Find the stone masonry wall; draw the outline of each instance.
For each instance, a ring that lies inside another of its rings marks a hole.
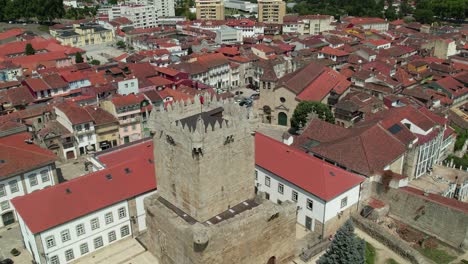
[[[374,183],[373,190],[383,201],[389,204],[390,208],[390,215],[394,218],[399,220],[427,234],[434,236],[438,239],[456,248],[468,248],[468,214],[462,210],[456,209],[409,192],[402,189],[396,189],[390,188],[388,192],[384,192],[380,184]]]
[[[258,120],[244,108],[229,102],[210,101],[209,107],[204,105],[203,111],[211,110],[217,107],[223,107],[223,122],[214,124],[215,126],[207,125],[200,119],[195,128],[184,127],[176,121],[187,116],[183,110],[187,106],[174,106],[174,109],[164,112],[156,113],[152,118],[155,123],[151,126],[155,133],[154,140],[155,163],[159,193],[167,200],[185,212],[201,222],[205,221],[214,216],[243,201],[254,197],[254,138],[252,133]]]
[[[295,230],[296,224],[295,207],[290,201],[279,205],[263,199],[260,205],[217,224],[208,226],[200,223],[190,224],[177,215],[171,210],[157,200],[158,193],[145,199],[145,206],[147,210],[147,220],[150,239],[148,250],[159,258],[161,264],[236,264],[240,263],[249,264],[259,264],[266,263],[271,257],[275,257],[276,264],[286,264],[295,256]]]
[[[408,243],[388,233],[384,228],[373,222],[356,215],[352,215],[352,219],[355,225],[355,226],[359,228],[377,240],[391,249],[395,252],[408,260],[412,263],[417,264],[429,264],[434,263],[426,259],[416,250]]]

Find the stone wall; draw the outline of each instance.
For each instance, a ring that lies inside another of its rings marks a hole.
[[[330,235],[334,235],[339,228],[351,217],[351,214],[356,213],[358,208],[358,204],[354,204],[356,205],[351,206],[345,210],[339,215],[325,222],[325,229],[324,233],[323,238],[326,238],[330,236]]]
[[[256,207],[238,214],[234,217],[213,225],[198,223],[191,224],[187,222],[158,200],[159,195],[156,194],[145,199],[145,206],[147,210],[147,222],[150,239],[148,250],[158,258],[161,264],[236,264],[240,263],[253,264],[267,263],[270,258],[274,257],[277,264],[289,263],[295,255],[295,236],[296,218],[295,214],[296,206],[290,202],[286,202],[279,206],[269,201],[257,199],[260,204]]]
[[[357,227],[392,250],[412,263],[417,264],[432,264],[433,262],[426,259],[419,253],[416,249],[412,248],[410,244],[388,233],[384,228],[373,222],[356,215],[354,215],[351,217],[356,227]]]
[[[465,209],[461,208],[457,208],[456,204],[463,206],[462,202],[432,194],[426,196],[422,194],[418,194],[413,188],[405,187],[398,189],[390,188],[386,193],[380,184],[374,183],[373,190],[380,199],[390,205],[390,215],[394,218],[403,222],[418,230],[435,237],[441,241],[455,248],[468,248],[468,215],[465,204]],[[451,205],[444,204],[445,201]]]
[[[162,197],[196,219],[202,222],[214,216],[243,201],[254,197],[254,177],[255,173],[254,154],[254,137],[252,133],[255,129],[258,120],[251,112],[230,101],[225,102],[212,100],[207,97],[203,108],[200,102],[186,105],[182,103],[175,103],[173,107],[166,112],[156,112],[151,118],[153,123],[151,127],[154,133],[154,150],[156,174],[158,189]],[[217,120],[213,126],[199,119],[194,127],[184,126],[178,120],[192,115],[193,105],[198,105],[198,114],[201,109],[205,112],[219,107],[223,108],[221,124]]]

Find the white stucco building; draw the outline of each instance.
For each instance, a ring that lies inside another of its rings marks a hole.
[[[56,184],[57,182],[55,174],[55,164],[56,156],[50,151],[42,148],[32,143],[30,133],[22,133],[11,135],[0,138],[0,165],[2,169],[0,172],[0,216],[1,214],[0,227],[14,223],[16,219],[14,207],[10,204],[13,198],[22,196]]]
[[[68,263],[122,239],[133,237],[146,229],[145,212],[143,202],[144,198],[154,193],[156,188],[155,172],[153,163],[152,144],[149,140],[136,144],[116,149],[110,152],[106,152],[101,165],[103,169],[68,182],[22,197],[14,199],[12,203],[16,209],[24,244],[36,263],[42,264],[46,263],[51,264]]]
[[[97,142],[93,118],[89,114],[84,108],[77,106],[71,102],[65,102],[54,107],[55,112],[56,116],[56,120],[74,135],[75,142],[74,146],[64,149],[64,156],[67,157],[67,152],[72,151],[74,152],[74,157],[83,155],[89,152],[96,150],[96,142]]]
[[[242,43],[243,40],[242,31],[231,27],[225,26],[221,26],[220,29],[216,30],[216,35],[215,42],[218,44],[235,44]]]
[[[320,234],[324,237],[334,233],[341,224],[348,218],[350,213],[356,210],[359,202],[361,183],[366,179],[362,177],[342,169],[294,148],[261,134],[257,133],[255,138],[256,156],[256,168],[255,181],[257,190],[265,193],[266,198],[276,203],[280,203],[287,200],[295,202],[297,206],[297,222],[310,230]]]

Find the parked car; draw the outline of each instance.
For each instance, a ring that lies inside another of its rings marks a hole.
[[[9,258],[2,260],[0,260],[0,264],[12,264],[15,262]]]
[[[255,93],[253,94],[249,97],[251,100],[255,100],[259,98],[260,96],[260,94],[259,93]]]
[[[242,100],[239,104],[240,106],[251,107],[252,105],[252,100],[250,99],[246,99]]]

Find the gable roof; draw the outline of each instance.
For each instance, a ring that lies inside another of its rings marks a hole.
[[[32,138],[31,134],[24,132],[0,138],[0,161],[0,178],[5,178],[29,171],[50,164],[56,160],[56,156],[50,150],[44,149],[34,144],[29,144],[24,141]]]
[[[342,165],[347,167],[352,170],[367,176],[371,176],[375,173],[383,171],[384,167],[391,163],[402,155],[406,151],[406,147],[399,140],[394,137],[384,128],[379,124],[371,124],[356,128],[350,128],[346,129],[339,126],[330,124],[317,118],[316,117],[309,125],[294,145],[299,148],[303,148]],[[386,146],[385,150],[381,146]]]
[[[71,102],[65,102],[54,106],[58,109],[64,113],[73,125],[83,124],[84,123],[92,122],[94,121],[91,115],[82,107],[78,106]]]
[[[141,151],[134,152],[133,158],[128,159],[129,155],[119,156],[120,162],[114,166],[110,166],[104,169],[30,194],[26,196],[17,197],[12,200],[13,205],[33,234],[38,233],[117,203],[155,189],[156,187],[156,182],[153,153],[153,145],[151,141],[135,145],[133,146]],[[111,175],[111,179],[107,179],[107,175]]]
[[[256,133],[255,138],[255,159],[256,165],[264,169],[293,184],[325,201],[329,201],[348,190],[358,185],[364,181],[363,177],[357,175],[342,169],[287,145],[266,136],[260,133]]]
[[[351,84],[346,78],[345,76],[328,67],[311,62],[306,66],[292,73],[283,76],[278,82],[277,88],[284,87],[296,94],[298,100],[303,100],[320,101],[329,93],[333,90],[339,94],[343,93]]]

